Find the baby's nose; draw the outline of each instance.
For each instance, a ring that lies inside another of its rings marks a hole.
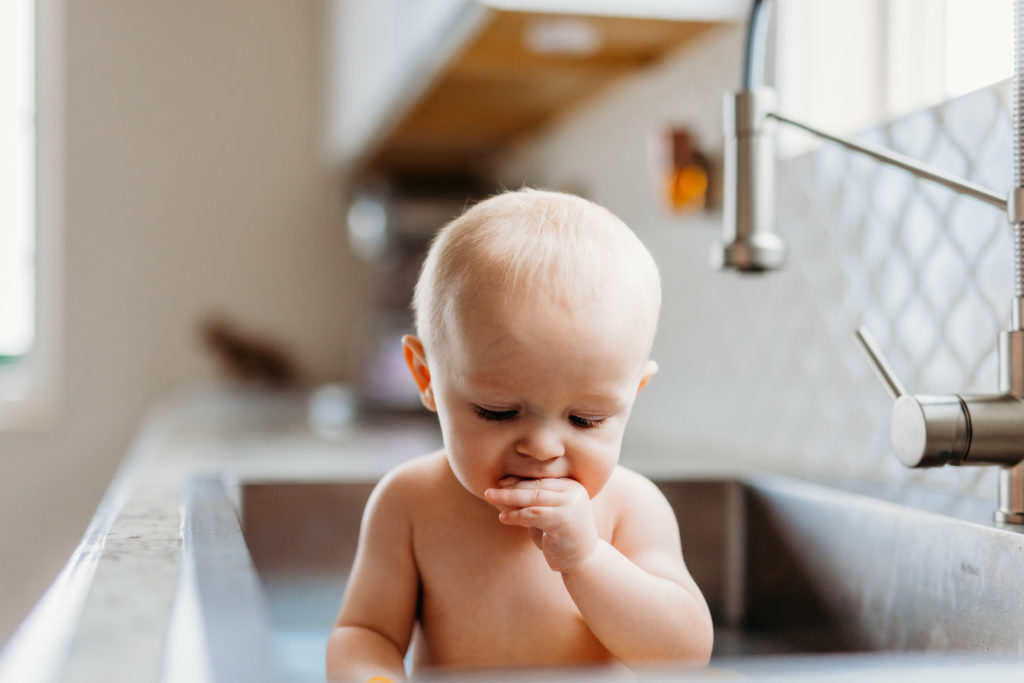
[[[557,429],[547,425],[541,425],[531,429],[520,438],[516,445],[516,452],[543,461],[560,457],[565,454],[564,445]]]

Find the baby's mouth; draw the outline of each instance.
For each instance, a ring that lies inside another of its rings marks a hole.
[[[525,476],[521,475],[507,474],[498,481],[498,487],[511,487],[523,482],[532,481],[538,481],[544,479],[553,479],[564,478],[573,479],[575,478],[567,475],[563,477]]]
[[[515,475],[510,474],[506,475],[499,480],[499,484],[512,485],[524,481],[536,480],[539,477],[534,477]]]
[[[498,488],[504,488],[513,487],[523,483],[523,482],[538,481],[545,478],[543,477],[526,476],[520,475],[509,474],[502,477],[498,482]]]

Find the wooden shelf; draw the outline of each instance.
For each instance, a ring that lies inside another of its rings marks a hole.
[[[363,166],[376,170],[403,171],[470,169],[501,153],[509,145],[534,132],[620,78],[650,66],[718,24],[704,21],[543,14],[500,10],[487,7],[446,62],[425,82],[410,83],[410,89],[417,92],[379,133],[377,141],[366,149]],[[597,37],[596,48],[587,54],[542,54],[527,48],[524,36],[541,22],[584,22]]]

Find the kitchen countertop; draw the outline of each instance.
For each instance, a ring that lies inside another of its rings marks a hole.
[[[333,435],[318,435],[310,426],[307,395],[281,395],[221,387],[183,389],[152,408],[81,542],[60,576],[9,642],[0,659],[0,681],[160,681],[167,630],[178,582],[182,541],[180,508],[184,483],[192,476],[215,474],[227,477],[249,478],[374,480],[400,461],[440,447],[440,435],[430,415],[360,419],[334,426]]]
[[[441,442],[435,419],[431,415],[365,416],[318,426],[311,421],[308,394],[278,395],[221,387],[201,387],[180,391],[152,408],[79,546],[56,581],[0,655],[0,681],[155,681],[164,677],[167,636],[180,575],[182,494],[185,482],[195,476],[214,475],[241,480],[341,480],[374,481],[398,463],[440,447]],[[698,477],[738,475],[740,470],[722,464],[703,465],[671,458],[646,447],[647,458],[636,456],[626,444],[623,461],[646,474]],[[933,675],[936,663],[918,656],[873,658],[868,676],[911,681]],[[783,660],[754,669],[749,663],[730,668],[744,677],[790,680],[820,678],[826,670],[806,662],[787,667]],[[969,671],[976,680],[1005,680],[1006,674],[1023,675],[1017,662],[983,662],[946,657],[940,663],[946,672]],[[867,674],[863,658],[837,658],[828,665],[829,678]],[[650,680],[670,680],[659,674]]]

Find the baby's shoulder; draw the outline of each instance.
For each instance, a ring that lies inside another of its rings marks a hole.
[[[440,450],[410,459],[394,467],[382,480],[395,480],[401,482],[415,481],[424,477],[432,477],[439,476],[445,468],[447,461],[443,450]]]
[[[612,522],[611,543],[628,557],[635,559],[652,553],[661,554],[668,550],[673,557],[679,553],[679,534],[677,517],[673,508],[660,488],[646,477],[629,469],[618,467],[606,488],[609,494],[609,516]]]
[[[601,496],[607,496],[607,503],[616,519],[625,516],[643,516],[651,513],[662,515],[671,512],[671,508],[661,489],[652,481],[644,475],[620,465],[616,467]]]
[[[658,496],[662,495],[659,488],[648,477],[621,465],[617,465],[606,486],[606,490],[617,498],[621,497],[629,501],[637,497],[644,497],[653,495]]]
[[[409,460],[395,467],[382,478],[375,488],[374,495],[378,502],[389,504],[415,505],[423,496],[437,490],[447,470],[447,462],[442,450]]]

